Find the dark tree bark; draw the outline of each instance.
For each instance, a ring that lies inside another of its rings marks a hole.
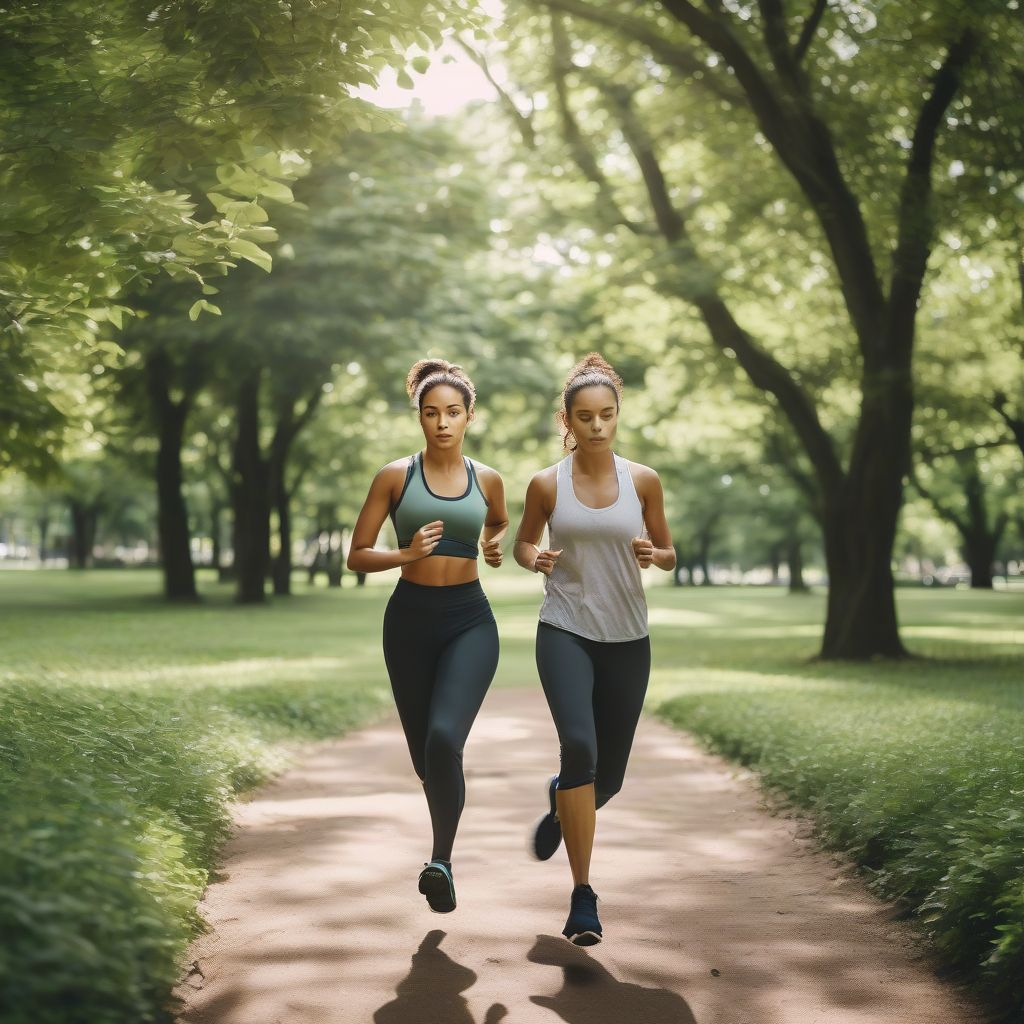
[[[793,594],[803,594],[810,591],[803,577],[803,564],[802,541],[797,537],[791,537],[787,546],[787,562],[789,570],[789,592]]]
[[[237,432],[234,450],[234,494],[236,601],[245,604],[262,603],[266,600],[265,585],[269,568],[270,516],[270,476],[267,461],[261,454],[259,438],[259,404],[262,369],[257,368],[244,374],[239,384],[237,394]]]
[[[961,552],[970,569],[972,589],[993,589],[993,569],[998,548],[1009,521],[1009,515],[1004,509],[993,517],[989,512],[985,486],[979,469],[976,448],[960,450],[954,453],[961,475],[965,502],[963,511],[958,511],[923,485],[918,476],[914,476],[914,483],[919,492],[928,500],[939,516],[957,529],[961,539]]]
[[[649,48],[662,61],[681,68],[692,58],[693,49],[662,34],[652,21],[585,0],[537,0],[555,12],[552,18],[554,97],[568,145],[583,174],[598,186],[598,214],[606,221],[645,231],[622,216],[569,106],[565,75],[578,72],[601,91],[634,157],[646,190],[654,223],[645,230],[659,234],[686,273],[675,293],[698,309],[716,348],[734,357],[756,386],[774,398],[800,441],[814,469],[829,581],[829,597],[820,657],[843,659],[906,656],[898,631],[891,558],[905,477],[910,467],[910,426],[913,409],[911,369],[916,309],[932,243],[931,174],[937,133],[977,42],[970,28],[951,42],[918,112],[897,209],[897,227],[888,292],[884,290],[860,204],[843,171],[829,127],[818,111],[800,63],[812,41],[824,5],[815,4],[794,47],[791,43],[781,0],[760,0],[761,25],[774,73],[763,70],[722,12],[697,7],[689,0],[662,0],[662,7],[694,38],[715,51],[732,74],[717,78],[753,113],[759,128],[802,191],[827,240],[862,362],[861,409],[849,465],[845,468],[809,394],[794,375],[741,327],[716,289],[714,273],[704,265],[689,234],[684,214],[675,206],[652,139],[634,109],[630,91],[600,77],[594,68],[574,69],[561,14],[577,16],[614,29]]]
[[[291,589],[292,558],[291,554],[292,544],[290,505],[290,496],[282,480],[278,479],[275,491],[275,509],[277,513],[279,548],[273,564],[273,584],[274,594],[280,596],[290,595]]]
[[[298,394],[278,394],[275,404],[275,427],[268,454],[264,456],[259,441],[260,395],[263,370],[258,368],[252,371],[243,379],[238,392],[238,431],[234,455],[234,506],[236,535],[235,558],[238,602],[256,604],[265,600],[264,581],[273,579],[274,593],[282,596],[290,594],[291,572],[291,547],[290,492],[286,480],[288,457],[295,438],[315,412],[323,392],[319,386],[307,398],[302,413],[297,412]],[[272,564],[270,554],[271,508],[276,508],[281,536],[281,550]]]
[[[271,444],[268,468],[272,498],[278,521],[279,550],[273,565],[273,583],[275,596],[291,595],[292,545],[290,505],[292,497],[300,485],[302,478],[309,467],[309,462],[301,467],[289,486],[286,478],[289,457],[295,438],[311,418],[319,404],[323,391],[319,386],[307,398],[301,414],[296,410],[300,395],[284,394],[278,397],[275,430]]]
[[[193,601],[198,599],[190,544],[191,540],[185,496],[181,454],[186,423],[194,397],[200,385],[201,370],[197,355],[190,355],[184,371],[185,380],[181,397],[176,401],[171,398],[171,374],[175,371],[166,351],[158,350],[147,355],[145,362],[146,381],[158,435],[158,449],[155,469],[158,503],[158,528],[165,596],[170,600]]]
[[[72,524],[71,549],[69,563],[72,569],[86,569],[92,565],[92,555],[98,517],[98,508],[94,505],[87,504],[71,497],[69,501]]]
[[[39,559],[40,565],[44,565],[47,554],[47,546],[50,522],[49,514],[42,514],[37,521],[39,533]]]

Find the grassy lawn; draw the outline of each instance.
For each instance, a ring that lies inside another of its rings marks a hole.
[[[834,664],[813,662],[824,599],[750,590],[651,594],[655,663],[648,706],[668,721],[697,735],[711,748],[756,769],[766,783],[799,808],[812,812],[822,844],[846,853],[862,866],[874,891],[899,901],[921,924],[941,957],[1011,1021],[1024,1021],[1024,593],[900,590],[899,603],[904,641],[919,658],[902,663]]]
[[[158,574],[146,572],[8,572],[0,572],[0,790],[0,1019],[11,1024],[140,1024],[167,1019],[163,1008],[185,944],[196,926],[194,909],[227,829],[231,797],[281,769],[294,743],[339,734],[385,711],[391,702],[380,647],[380,622],[394,580],[376,577],[367,588],[310,589],[296,578],[296,597],[261,608],[236,608],[229,589],[203,578],[200,606],[168,607],[160,600]],[[790,597],[781,590],[656,588],[649,592],[654,656],[650,708],[728,755],[757,767],[768,783],[817,816],[822,841],[859,859],[880,892],[899,897],[923,919],[937,946],[970,976],[984,979],[1002,1006],[1024,999],[1018,980],[1024,973],[1024,593],[900,590],[904,640],[922,659],[898,665],[813,663],[824,609],[822,596]],[[496,686],[536,685],[533,645],[540,580],[505,568],[484,578],[500,623],[502,655]]]

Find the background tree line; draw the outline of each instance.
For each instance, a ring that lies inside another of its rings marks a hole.
[[[295,521],[335,583],[341,578],[339,541],[378,465],[420,442],[400,384],[409,362],[429,351],[462,361],[479,381],[482,407],[468,450],[504,471],[513,502],[533,470],[559,455],[552,414],[564,369],[584,350],[601,349],[627,379],[621,450],[660,469],[686,580],[711,580],[713,562],[760,568],[802,590],[806,564],[822,568],[830,590],[821,654],[837,658],[903,654],[893,598],[895,559],[937,560],[958,546],[975,586],[991,586],[993,565],[1022,557],[1024,402],[1020,193],[1023,158],[1020,54],[1024,41],[1015,1],[873,5],[818,1],[802,12],[780,2],[598,4],[582,0],[510,0],[503,23],[488,28],[472,4],[409,2],[360,13],[331,4],[292,5],[293,24],[255,2],[245,26],[214,11],[187,23],[124,1],[85,27],[85,4],[6,17],[5,38],[18,60],[2,81],[6,222],[0,425],[6,531],[30,518],[43,553],[57,530],[69,535],[73,565],[87,565],[97,535],[157,542],[168,598],[194,600],[197,538],[244,603],[290,592]],[[350,93],[388,63],[423,71],[429,58],[408,56],[454,33],[495,83],[496,99],[444,121],[413,113],[400,125]],[[326,40],[359,38],[340,55]]]

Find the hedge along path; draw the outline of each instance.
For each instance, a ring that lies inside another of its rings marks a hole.
[[[980,1024],[986,1016],[966,995],[938,979],[909,926],[865,890],[852,868],[814,847],[805,821],[770,814],[754,775],[700,749],[689,738],[646,716],[642,719],[624,789],[600,814],[592,877],[607,939],[585,951],[560,938],[571,885],[563,849],[547,863],[532,861],[525,848],[530,825],[544,809],[543,783],[556,766],[557,741],[540,690],[491,690],[466,748],[467,802],[453,858],[459,905],[452,915],[432,915],[416,890],[416,875],[429,854],[429,820],[397,719],[312,748],[305,761],[237,807],[237,831],[225,850],[220,880],[210,886],[201,908],[213,929],[189,950],[190,969],[178,988],[181,1024],[498,1024],[640,1022],[651,1024]]]

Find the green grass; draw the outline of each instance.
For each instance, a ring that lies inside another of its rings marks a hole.
[[[167,606],[159,599],[159,576],[148,572],[0,572],[0,1018],[7,1024],[138,1024],[162,1020],[184,947],[197,928],[195,908],[228,827],[231,798],[283,767],[294,744],[341,733],[379,714],[391,704],[380,646],[380,622],[393,580],[377,577],[366,589],[309,589],[297,580],[295,597],[260,608],[236,608],[227,589],[204,578],[201,606]],[[814,814],[823,842],[858,858],[878,892],[904,900],[951,963],[986,983],[1000,1006],[1020,998],[1015,979],[1024,976],[1024,783],[1019,752],[1024,744],[1024,594],[899,590],[905,640],[922,659],[900,664],[833,665],[813,662],[824,608],[822,596],[791,597],[779,590],[663,588],[650,591],[654,663],[649,706],[719,750],[758,769],[768,784]],[[484,574],[503,638],[497,686],[537,685],[533,658],[539,579],[506,569]]]
[[[198,926],[195,909],[229,825],[230,799],[282,768],[293,743],[339,734],[372,718],[390,705],[378,651],[367,639],[378,633],[383,591],[330,593],[322,591],[268,608],[235,608],[225,587],[207,586],[208,599],[201,607],[167,607],[150,595],[159,587],[156,575],[121,573],[0,573],[0,623],[3,658],[0,693],[0,1018],[7,1024],[132,1024],[170,1019],[165,1009],[184,948]]]
[[[770,788],[813,816],[820,842],[855,859],[878,894],[899,902],[920,924],[945,962],[977,989],[1008,1020],[1024,1020],[1024,594],[899,591],[904,640],[919,658],[900,663],[835,664],[812,661],[823,599],[770,592],[723,590],[718,592],[651,595],[655,658],[649,706],[668,721],[695,734],[712,749],[754,768]]]

